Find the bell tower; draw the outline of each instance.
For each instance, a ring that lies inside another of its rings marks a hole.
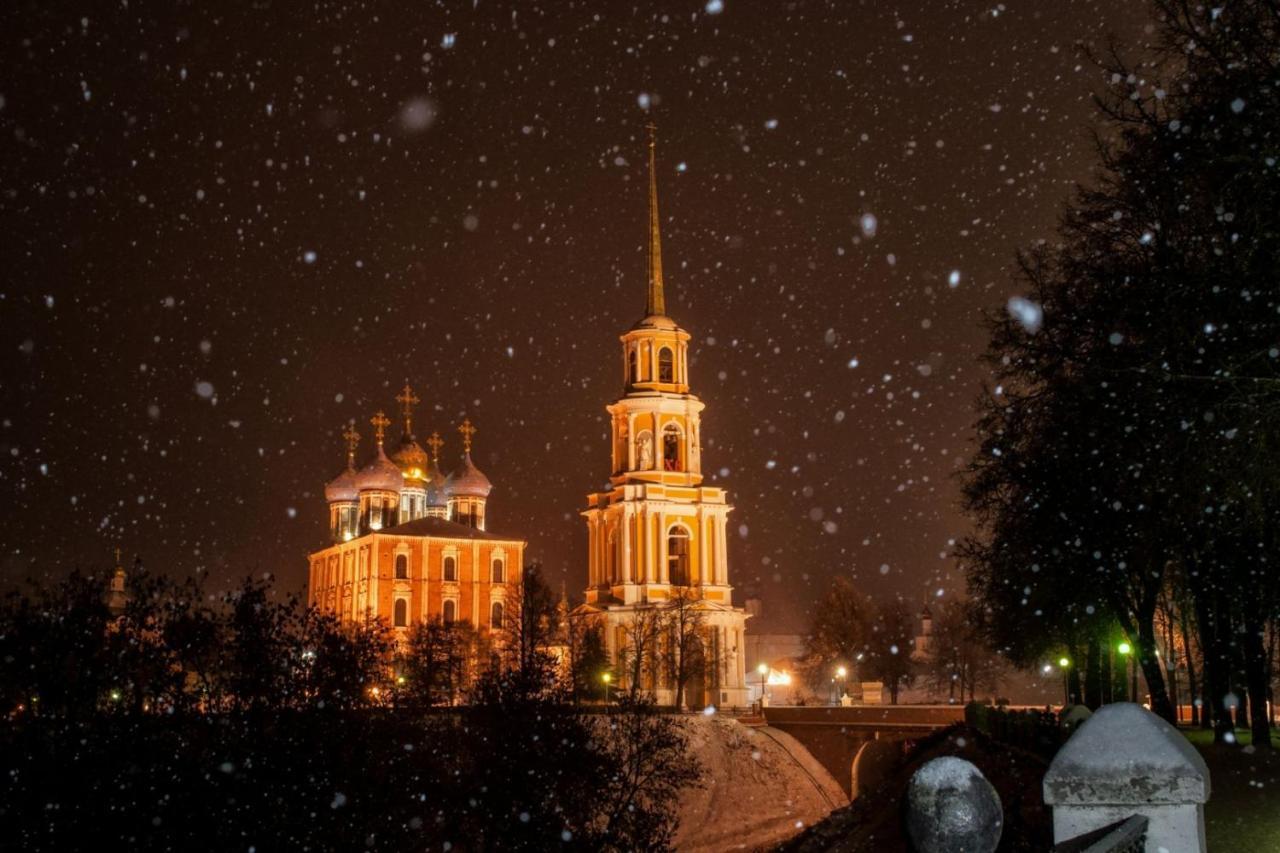
[[[732,606],[727,557],[727,520],[731,509],[724,488],[703,486],[700,418],[705,404],[691,392],[688,365],[690,334],[667,315],[662,264],[656,164],[656,128],[648,126],[649,190],[647,294],[645,316],[622,335],[622,396],[606,407],[612,425],[610,490],[589,495],[585,516],[589,533],[588,583],[584,608],[604,615],[606,644],[616,657],[638,610],[693,601],[704,616],[705,646],[717,661],[706,685],[706,699],[714,704],[745,704],[744,611]]]

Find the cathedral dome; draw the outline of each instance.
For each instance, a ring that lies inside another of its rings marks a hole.
[[[447,477],[444,486],[446,496],[464,496],[487,497],[492,489],[492,485],[488,478],[473,464],[470,453],[464,454],[461,466]]]
[[[426,506],[433,506],[442,507],[447,504],[446,477],[443,473],[434,459],[429,459],[426,471]]]
[[[358,496],[357,473],[350,466],[326,485],[325,496],[327,503],[356,501]]]
[[[406,434],[402,439],[400,445],[391,457],[391,461],[398,466],[406,480],[415,481],[419,484],[429,478],[429,458],[426,452],[416,441],[412,435]]]
[[[400,468],[386,456],[381,446],[379,446],[377,457],[358,473],[356,480],[358,491],[388,491],[399,492],[403,486],[403,476]]]

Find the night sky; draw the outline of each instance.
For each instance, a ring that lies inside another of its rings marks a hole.
[[[732,499],[730,573],[738,591],[757,583],[771,615],[795,624],[832,575],[852,571],[870,594],[922,597],[961,586],[947,544],[966,530],[955,473],[969,453],[985,338],[980,318],[1019,291],[1010,271],[1015,250],[1048,237],[1074,182],[1090,178],[1097,70],[1077,47],[1143,38],[1145,7],[1133,2],[906,2],[434,3],[10,3],[0,13],[0,325],[5,352],[0,380],[0,575],[5,583],[105,566],[115,545],[174,576],[206,571],[216,589],[248,573],[274,572],[289,590],[305,582],[305,554],[327,541],[323,484],[344,467],[342,428],[353,419],[362,435],[361,464],[373,450],[368,420],[409,380],[421,398],[418,433],[442,432],[446,471],[456,462],[463,416],[477,424],[475,461],[494,482],[488,527],[529,540],[529,555],[579,593],[586,577],[585,495],[607,481],[609,452],[604,408],[622,389],[619,335],[644,313],[646,214],[644,124],[656,120],[668,311],[692,336],[692,388],[704,401],[704,470]]]

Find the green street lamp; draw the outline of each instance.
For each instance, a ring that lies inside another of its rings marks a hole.
[[[1130,683],[1129,688],[1129,701],[1137,703],[1137,672],[1136,661],[1131,654],[1133,650],[1131,645],[1128,641],[1123,641],[1117,646],[1117,651],[1126,658],[1126,666],[1129,670],[1129,679]]]

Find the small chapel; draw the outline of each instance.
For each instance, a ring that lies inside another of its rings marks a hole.
[[[589,495],[583,515],[589,531],[588,580],[584,602],[573,615],[599,627],[620,688],[628,688],[640,670],[640,687],[664,704],[678,703],[693,707],[747,705],[743,608],[733,606],[727,554],[727,520],[731,509],[724,488],[703,485],[700,426],[704,403],[690,391],[689,334],[667,315],[661,253],[656,170],[656,130],[650,124],[648,144],[649,168],[648,277],[645,315],[620,337],[622,396],[606,407],[611,422],[612,444],[609,490]],[[661,625],[647,653],[643,634]],[[636,657],[648,654],[650,663],[635,667]]]
[[[479,629],[498,630],[505,628],[519,600],[525,541],[488,530],[487,505],[493,484],[473,463],[471,451],[476,428],[467,419],[458,427],[463,449],[455,469],[446,476],[439,465],[443,440],[436,431],[426,441],[430,454],[418,443],[413,430],[413,408],[420,400],[407,383],[395,400],[401,405],[402,434],[389,456],[384,442],[390,421],[380,410],[371,420],[375,444],[373,458],[357,470],[356,457],[360,436],[350,425],[343,435],[347,443],[347,467],[325,486],[331,544],[309,555],[309,603],[346,621],[383,620],[402,637],[413,623],[439,618],[446,622],[467,621]]]

